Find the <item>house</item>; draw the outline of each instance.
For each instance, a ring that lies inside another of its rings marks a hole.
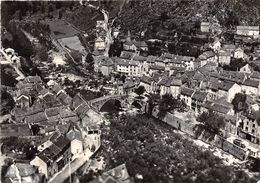
[[[260,122],[259,124],[260,111],[255,111],[257,112],[253,112],[244,116],[241,121],[238,125],[238,136],[240,136],[240,137],[248,140],[253,143],[260,144]]]
[[[259,94],[259,81],[254,80],[250,79],[247,79],[241,84],[242,90],[243,91],[246,93],[244,94]]]
[[[116,67],[116,71],[119,73],[130,76],[140,76],[141,72],[140,74],[140,67],[138,63],[139,62],[127,60],[120,58],[116,58],[115,63]]]
[[[249,74],[253,73],[254,70],[253,69],[249,64],[246,64],[246,65],[241,68],[240,67],[240,72],[244,73],[248,73]]]
[[[80,130],[78,129],[74,126],[70,128],[66,135],[66,137],[70,140],[71,144],[71,148],[72,160],[73,160],[78,157],[79,157],[79,156],[83,151],[83,138]]]
[[[148,51],[148,46],[146,42],[144,41],[134,41],[133,43],[139,52],[140,51]]]
[[[250,36],[259,36],[259,26],[237,26],[237,30],[236,33],[237,35]]]
[[[121,59],[130,60],[136,55],[136,53],[129,51],[122,51],[120,57]]]
[[[236,46],[233,44],[226,44],[224,45],[223,45],[222,49],[225,50],[225,51],[233,54],[236,49]]]
[[[84,128],[84,130],[82,132],[84,139],[84,145],[83,143],[84,148],[88,148],[89,149],[93,152],[97,150],[100,147],[101,143],[101,133],[100,129],[96,126],[92,125],[87,126],[89,127]]]
[[[107,76],[109,76],[112,72],[114,67],[114,63],[113,63],[112,59],[108,59],[103,62],[101,62],[100,67],[101,65],[100,70],[102,74],[102,75]]]
[[[234,58],[239,59],[240,58],[244,58],[244,50],[243,49],[239,47],[240,48],[236,48],[234,51]]]
[[[187,107],[188,105],[190,109],[191,108],[192,100],[191,96],[193,95],[194,91],[193,89],[185,87],[181,87],[180,92],[180,99],[184,101],[187,105]]]
[[[140,79],[140,85],[144,86],[145,89],[147,93],[151,93],[152,91],[151,84],[152,86],[152,78],[148,76],[143,75]]]
[[[105,40],[100,37],[98,37],[95,41],[95,47],[94,45],[95,50],[102,51],[104,51],[106,49],[106,45]]]
[[[195,57],[183,56],[181,58],[182,63],[186,66],[186,70],[190,71],[195,69],[194,68]]]
[[[227,102],[230,102],[230,104],[237,93],[241,93],[242,89],[241,86],[236,83],[227,81],[223,80],[225,81],[220,82],[218,86],[218,98],[220,98],[225,97]]]
[[[231,60],[231,53],[223,50],[220,50],[218,53],[218,60],[219,64],[224,65],[229,65]]]
[[[31,137],[33,136],[30,126],[27,124],[1,124],[0,127],[1,132],[0,134],[0,138],[4,138],[12,136],[15,137]]]
[[[8,48],[4,50],[7,55],[10,56],[14,55],[15,51],[15,50],[11,48]]]
[[[200,113],[204,103],[206,102],[208,93],[200,91],[196,91],[192,94],[191,98],[192,102],[191,100],[191,107],[195,112],[196,113]]]
[[[207,111],[211,110],[216,113],[224,117],[227,115],[234,115],[234,112],[232,104],[228,104],[230,103],[224,101],[223,103],[221,100],[217,100],[215,101],[208,101],[204,104],[202,105]]]
[[[131,41],[126,41],[123,45],[123,49],[129,51],[136,51],[137,49],[136,45]]]
[[[258,81],[260,81],[260,72],[256,71],[253,71],[251,75],[250,74],[250,79]]]
[[[207,52],[203,52],[198,58],[200,63],[200,67],[204,66],[205,65],[210,62],[216,63],[217,62],[217,58],[216,54],[212,51],[205,51]]]
[[[165,67],[156,65],[150,65],[149,68],[149,74],[151,75],[156,72],[161,72],[161,73],[165,71]]]
[[[106,172],[105,172],[99,176],[95,179],[89,182],[92,183],[133,183],[133,181],[130,176],[127,170],[127,168],[125,164],[122,164],[118,166]]]
[[[161,96],[166,94],[170,94],[170,87],[172,78],[169,78],[165,76],[163,76],[160,80],[157,85],[159,86],[160,94]]]
[[[16,104],[16,105],[22,108],[26,108],[26,107],[28,108],[31,104],[31,96],[29,91],[27,90],[18,90],[16,94],[16,100],[15,98]]]
[[[35,166],[38,167],[39,172],[44,174],[48,180],[50,178],[64,167],[71,159],[70,140],[66,137],[62,135],[59,133],[53,133],[49,140],[53,143],[51,145],[39,153],[38,153],[34,159],[30,161],[30,164]]]
[[[38,113],[26,116],[24,120],[25,123],[32,124],[36,124],[43,123],[47,122],[48,118],[46,116],[45,112],[40,112]]]
[[[211,50],[212,48],[214,52],[218,52],[221,48],[221,44],[219,39],[217,38],[215,38],[214,42],[210,44],[209,48],[210,46]]]
[[[1,178],[5,181],[2,182],[9,183],[29,183],[27,182],[34,183],[38,183],[45,182],[45,179],[43,174],[39,174],[36,167],[29,164],[23,163],[12,163],[7,169],[5,175]]]
[[[105,24],[104,20],[97,20],[96,25],[96,29],[100,29],[98,28],[104,29],[105,25]]]
[[[201,27],[200,25],[201,32],[206,32],[206,33],[210,32],[210,23],[208,22],[201,22]]]
[[[180,94],[181,90],[181,88],[180,88],[182,84],[182,80],[179,78],[174,78],[171,80],[170,87],[170,93],[171,93],[173,97],[177,98]]]

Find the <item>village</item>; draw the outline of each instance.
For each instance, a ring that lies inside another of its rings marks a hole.
[[[260,151],[260,42],[259,26],[244,25],[237,26],[232,30],[226,31],[234,36],[228,39],[222,35],[211,21],[201,21],[194,39],[204,40],[199,46],[194,44],[180,54],[169,51],[172,43],[157,39],[144,39],[145,30],[140,36],[133,35],[129,29],[126,34],[120,31],[120,26],[109,27],[103,10],[104,19],[96,20],[91,35],[73,25],[66,20],[57,12],[53,13],[54,18],[48,18],[37,20],[30,20],[28,16],[21,20],[13,19],[11,23],[16,32],[20,31],[36,51],[35,55],[29,58],[31,63],[14,48],[1,45],[0,61],[4,78],[1,85],[1,89],[3,105],[1,111],[0,122],[1,155],[2,177],[1,182],[38,182],[60,183],[65,182],[116,182],[120,183],[141,182],[147,179],[139,172],[134,176],[126,161],[111,167],[104,153],[116,152],[116,148],[108,146],[112,129],[114,122],[123,123],[125,117],[130,121],[136,118],[152,119],[167,128],[167,133],[179,134],[183,139],[187,139],[204,152],[208,150],[226,165],[242,169],[251,177],[259,177]],[[196,57],[192,52],[191,47],[195,47],[198,51]],[[3,37],[8,37],[10,31],[4,30]],[[178,40],[182,35],[176,32],[174,39]],[[38,52],[49,47],[49,51]],[[37,26],[44,30],[37,32]],[[156,45],[160,45],[157,50]]]

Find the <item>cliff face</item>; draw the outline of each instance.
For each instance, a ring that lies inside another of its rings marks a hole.
[[[231,28],[237,25],[260,25],[260,0],[177,0],[165,1],[141,0],[139,1],[131,1],[126,4],[119,19],[123,29],[128,29],[130,28],[134,31],[141,31],[147,28],[153,28],[153,24],[156,29],[165,29],[171,30],[179,26],[183,26],[189,24],[195,24],[200,21],[210,21],[211,18],[217,19],[220,24],[224,27]]]

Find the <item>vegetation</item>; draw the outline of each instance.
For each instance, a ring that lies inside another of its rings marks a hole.
[[[237,93],[232,101],[232,105],[233,103],[235,113],[237,113],[241,111],[242,111],[246,113],[248,108],[248,106],[246,102],[246,98],[247,98],[246,94],[242,93]]]
[[[139,85],[139,87],[135,89],[135,93],[140,96],[141,95],[145,92],[145,87],[141,85],[140,87]]]
[[[225,124],[224,117],[220,116],[216,113],[210,110],[208,112],[204,112],[200,115],[198,116],[197,121],[201,122],[201,124],[199,124],[194,128],[196,128],[196,132],[197,136],[201,135],[203,133],[201,132],[207,133],[209,134],[211,138],[209,140],[213,139],[214,136],[218,134],[219,134],[221,128],[222,130],[225,126]]]
[[[248,63],[246,62],[242,59],[241,58],[239,59],[232,59],[229,65],[224,65],[223,68],[225,70],[238,71],[244,66]]]
[[[1,92],[1,110],[0,114],[2,115],[9,114],[11,111],[15,106],[15,102],[13,98],[10,93],[9,93],[6,91],[2,89]]]
[[[186,106],[185,102],[175,98],[170,94],[166,94],[164,95],[163,95],[159,102],[159,109],[158,107],[159,111],[158,116],[160,119],[164,118],[167,113],[168,112],[178,109],[178,110],[183,112],[186,107]]]
[[[149,183],[154,182],[161,182],[165,183],[170,182],[182,183],[187,182],[202,182],[206,183],[215,182],[235,183],[236,182],[242,183],[243,182],[254,182],[242,171],[223,165],[220,159],[214,156],[211,152],[200,149],[190,141],[181,137],[181,135],[173,133],[171,128],[165,124],[162,124],[154,119],[141,115],[134,117],[129,117],[123,116],[119,118],[112,118],[109,130],[102,130],[103,134],[102,139],[104,141],[102,150],[107,160],[108,169],[119,165],[125,162],[130,175],[135,178],[135,182]],[[137,175],[142,175],[143,179],[138,179]]]

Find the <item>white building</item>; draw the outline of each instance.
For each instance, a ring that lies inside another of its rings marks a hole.
[[[259,26],[237,26],[237,32],[235,32],[239,35],[250,36],[259,36]]]

